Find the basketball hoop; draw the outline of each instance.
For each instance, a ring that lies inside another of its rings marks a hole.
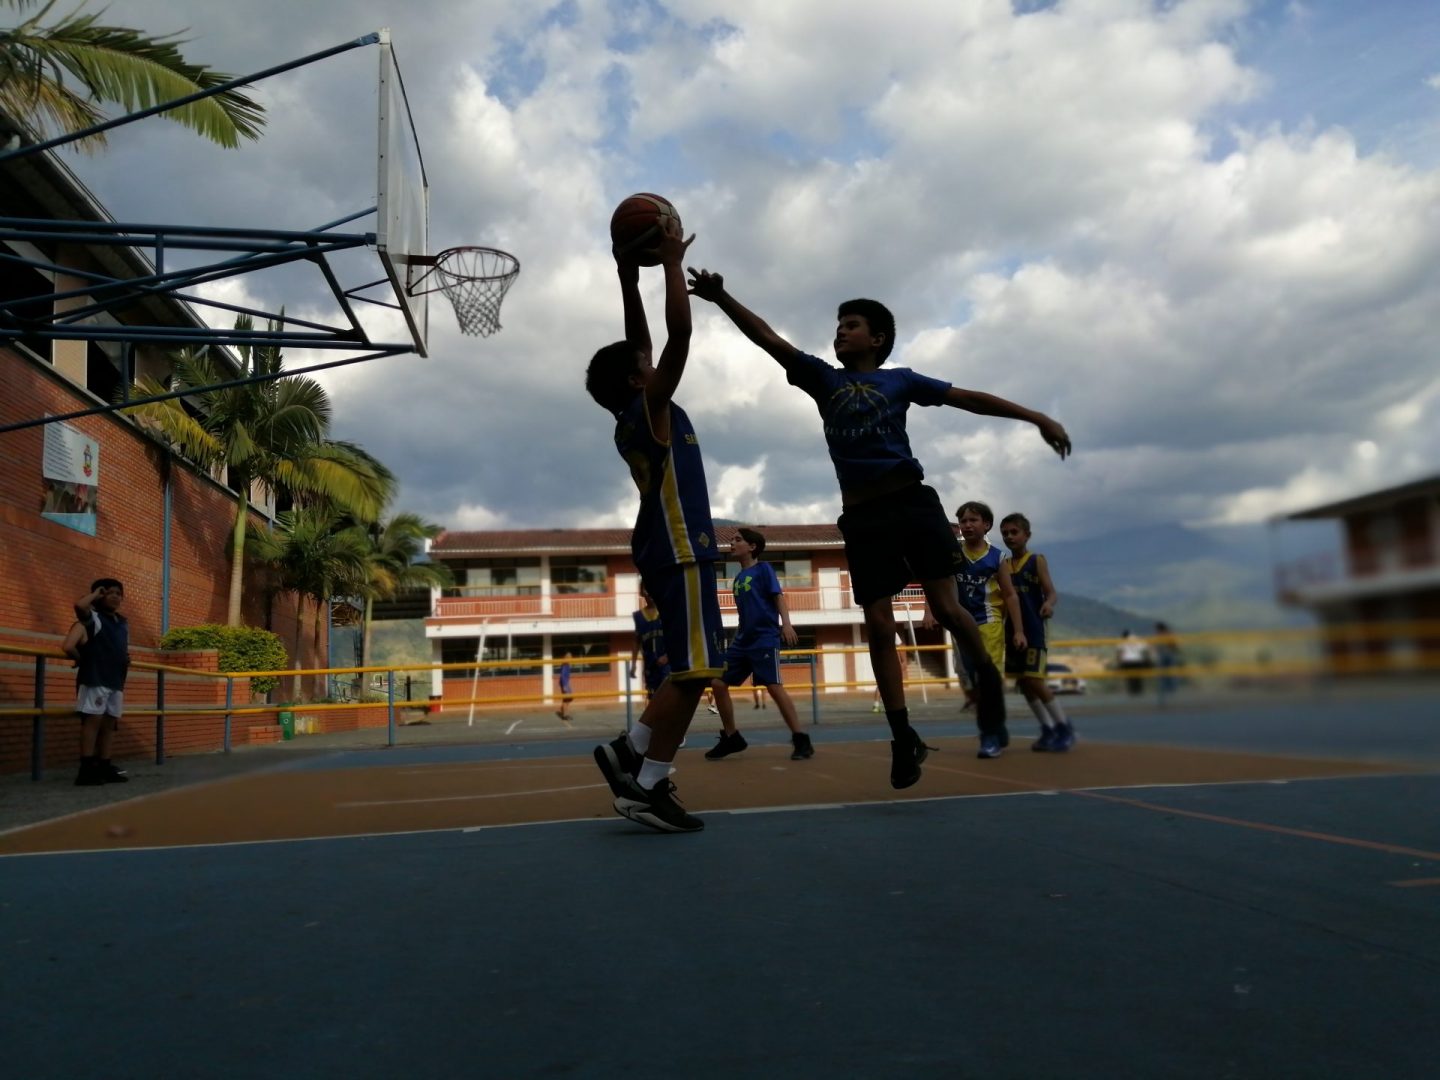
[[[431,259],[412,258],[412,263],[431,264],[431,268],[419,277],[408,290],[413,295],[441,291],[453,305],[461,332],[466,335],[488,337],[500,328],[499,316],[501,305],[520,268],[518,259],[505,251],[481,246],[460,246],[443,250]],[[430,288],[417,287],[433,277]]]

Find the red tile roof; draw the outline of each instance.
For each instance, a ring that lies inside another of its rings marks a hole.
[[[526,530],[446,531],[432,541],[431,552],[436,556],[528,554],[625,553],[630,551],[631,530],[627,528],[592,529],[557,529]],[[818,525],[761,525],[753,526],[766,535],[767,549],[802,549],[844,546],[838,528],[832,524]],[[715,531],[722,547],[728,547],[736,534],[736,526],[718,525]]]

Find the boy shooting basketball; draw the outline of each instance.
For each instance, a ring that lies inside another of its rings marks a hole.
[[[596,760],[615,796],[615,810],[628,818],[665,832],[693,832],[703,828],[703,821],[685,812],[674,798],[675,785],[669,778],[673,761],[705,688],[722,673],[723,631],[716,589],[715,561],[719,558],[698,439],[686,413],[672,399],[686,367],[692,320],[681,260],[692,239],[682,239],[678,225],[668,225],[656,249],[665,277],[667,339],[656,364],[638,285],[638,264],[622,252],[616,256],[627,338],[599,350],[590,361],[585,384],[592,397],[616,417],[614,441],[640,494],[640,508],[632,538],[632,554],[647,594],[656,605],[671,669],[630,733],[595,749]]]
[[[1045,440],[1063,459],[1071,450],[1065,428],[1047,416],[991,395],[962,389],[903,368],[883,368],[896,338],[893,315],[874,300],[852,300],[839,305],[834,347],[839,369],[794,347],[727,292],[721,275],[691,268],[691,293],[718,306],[746,337],[781,364],[790,382],[814,398],[823,418],[827,443],[840,485],[843,511],[837,523],[844,539],[855,600],[864,611],[870,654],[892,736],[891,786],[905,789],[918,781],[928,749],[909,723],[897,650],[892,597],[913,580],[922,584],[930,610],[977,667],[977,717],[982,733],[1003,735],[1005,716],[1002,675],[987,654],[974,621],[959,605],[954,577],[960,557],[959,546],[937,494],[923,482],[923,468],[911,451],[905,425],[909,405],[947,405],[977,414],[1011,418],[1035,424]]]

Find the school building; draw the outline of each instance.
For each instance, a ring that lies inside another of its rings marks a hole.
[[[1440,473],[1422,479],[1289,514],[1285,521],[1336,521],[1343,533],[1343,555],[1338,559],[1322,556],[1299,560],[1277,568],[1277,593],[1282,603],[1311,610],[1330,633],[1329,654],[1341,661],[1348,657],[1394,669],[1433,667],[1440,661]]]
[[[19,647],[54,647],[73,620],[72,604],[96,577],[109,576],[124,580],[132,643],[146,660],[167,628],[226,621],[230,568],[227,546],[237,511],[237,497],[222,469],[210,474],[174,452],[137,422],[113,412],[0,433],[0,642]],[[80,320],[87,329],[114,327],[115,340],[58,339],[29,332],[0,343],[0,427],[112,403],[141,375],[165,382],[171,374],[170,350],[161,344],[125,341],[129,324],[195,329],[206,326],[190,304],[164,293],[146,293],[122,309],[92,313]],[[75,239],[37,227],[0,234],[0,321],[12,329],[38,327],[91,299],[83,290],[101,280],[143,278],[156,272],[151,253],[126,244]],[[31,222],[115,222],[58,155],[51,151],[10,162],[0,169],[0,214]],[[280,594],[267,606],[264,590],[256,580],[244,598],[243,620],[247,625],[289,627],[295,621],[294,594]],[[262,523],[274,515],[270,493],[257,485],[251,493],[252,522]],[[300,643],[302,663],[325,665],[326,641],[315,650],[307,634]],[[220,368],[237,375],[240,366],[225,349],[210,348]],[[9,142],[20,128],[0,113],[0,145]],[[306,601],[306,623],[315,606]]]
[[[631,655],[635,648],[633,613],[639,607],[639,578],[630,556],[630,528],[445,532],[431,543],[430,557],[451,567],[457,585],[433,592],[426,629],[435,663],[514,662],[514,666],[435,671],[431,696],[449,701],[553,693],[555,664],[564,653],[571,653],[572,685],[577,694],[625,690],[627,664],[602,658]],[[762,560],[772,563],[779,577],[799,640],[796,648],[853,649],[826,653],[819,662],[817,677],[829,692],[870,690],[873,683],[862,610],[853,601],[841,535],[835,525],[755,525],[767,538]],[[920,628],[925,603],[919,587],[908,588],[895,600],[903,641],[924,644],[942,644],[942,631]],[[947,651],[918,653],[909,666],[911,675],[953,677],[953,655]],[[722,616],[729,631],[738,625],[729,583],[739,563],[721,563],[717,583]],[[789,682],[809,682],[809,660],[799,657],[781,676]],[[715,526],[721,550],[727,550],[736,533],[735,526]]]

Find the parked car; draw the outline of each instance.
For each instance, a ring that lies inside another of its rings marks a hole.
[[[1084,694],[1087,689],[1087,683],[1083,678],[1075,675],[1070,667],[1062,663],[1050,662],[1047,666],[1047,682],[1050,689],[1057,694]]]

